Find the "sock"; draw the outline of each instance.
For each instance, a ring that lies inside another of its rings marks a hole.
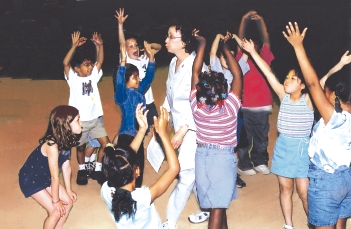
[[[85,157],[85,163],[89,162],[90,158],[89,157]]]
[[[95,172],[96,171],[101,171],[102,165],[102,163],[98,162],[96,162]]]
[[[77,165],[79,166],[79,170],[86,170],[85,165],[85,164],[80,165],[82,164]]]
[[[92,154],[90,158],[89,159],[90,162],[94,162],[96,159],[96,154]]]

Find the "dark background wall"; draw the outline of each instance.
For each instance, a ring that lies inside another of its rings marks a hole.
[[[117,63],[118,52],[117,21],[114,17],[115,10],[124,6],[129,17],[125,24],[126,35],[137,37],[141,43],[143,39],[164,44],[165,36],[170,22],[176,20],[181,21],[190,28],[199,28],[203,36],[207,38],[209,47],[216,33],[224,33],[228,30],[236,34],[242,15],[249,10],[255,10],[264,17],[270,34],[272,50],[276,58],[273,64],[274,69],[280,78],[284,78],[287,71],[294,61],[295,57],[292,49],[281,33],[288,21],[299,22],[300,28],[308,27],[307,35],[304,43],[310,58],[319,75],[325,74],[332,66],[338,62],[341,56],[350,46],[350,2],[346,0],[306,0],[302,1],[274,0],[200,0],[89,0],[85,1],[65,0],[0,0],[0,64],[3,68],[0,72],[0,76],[9,76],[17,78],[52,79],[63,79],[62,61],[71,44],[70,35],[74,30],[80,30],[83,36],[90,38],[94,31],[100,32],[104,38],[105,60],[103,67],[105,75],[111,74]],[[158,66],[167,66],[172,56],[163,49],[156,57]],[[93,44],[89,42],[80,49],[93,57],[94,51]]]

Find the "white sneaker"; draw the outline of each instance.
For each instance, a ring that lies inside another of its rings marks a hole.
[[[238,168],[238,171],[240,175],[242,175],[251,176],[256,174],[256,171],[253,169],[246,170],[242,170]]]
[[[270,174],[270,171],[268,167],[266,166],[268,165],[258,165],[260,166],[256,166],[255,169],[257,172],[260,172],[265,175]]]
[[[198,224],[196,223],[201,223],[209,219],[210,215],[210,212],[200,211],[197,212],[189,216],[188,219],[191,223]]]
[[[176,229],[177,228],[176,225],[171,224],[167,221],[163,223],[162,224],[162,228],[165,229]]]

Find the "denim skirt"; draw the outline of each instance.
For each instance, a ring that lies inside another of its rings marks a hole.
[[[195,157],[195,174],[197,193],[201,208],[228,208],[231,201],[237,198],[237,188],[236,184],[237,170],[237,160],[234,151],[234,147],[224,147],[220,148],[215,145],[209,144],[205,144],[203,145],[198,145]]]
[[[280,134],[276,141],[274,149],[274,153],[272,159],[271,172],[279,176],[290,178],[307,178],[310,160],[308,155],[309,137],[301,138],[292,138],[282,134]]]

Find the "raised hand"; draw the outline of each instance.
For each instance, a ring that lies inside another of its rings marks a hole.
[[[228,30],[226,34],[223,38],[223,42],[225,43],[230,39],[232,38],[232,35]]]
[[[146,41],[144,41],[144,53],[145,51],[147,55],[150,56],[155,54],[155,50],[151,48],[151,45]]]
[[[94,32],[92,36],[91,41],[93,41],[93,43],[97,46],[99,46],[103,44],[103,41],[101,37],[101,34],[100,34],[96,32]]]
[[[256,13],[257,14],[253,14],[250,18],[250,20],[261,20],[262,17],[258,14]]]
[[[169,114],[165,108],[164,107],[160,107],[160,114],[158,118],[154,117],[154,129],[160,136],[165,135],[167,135],[167,128],[169,120]]]
[[[118,21],[119,24],[123,24],[128,17],[128,15],[124,16],[124,8],[120,8],[119,10],[116,10],[116,14],[115,17]]]
[[[346,51],[342,57],[341,56],[340,62],[343,66],[350,63],[351,61],[351,54],[349,55],[348,56],[349,51]]]
[[[249,42],[248,40],[244,38],[241,43],[242,45],[241,47],[246,51],[249,53],[252,53],[254,50],[255,52],[254,43],[250,38]]]
[[[86,42],[87,39],[84,37],[80,37],[80,33],[79,31],[75,31],[72,35],[71,33],[72,42],[72,46],[78,47],[82,45]]]
[[[200,31],[201,30],[197,30],[196,27],[194,30],[193,28],[192,35],[192,36],[196,38],[197,40],[201,42],[205,42],[206,40],[206,39],[198,34]]]
[[[289,25],[286,26],[287,32],[283,31],[283,35],[294,48],[298,46],[302,45],[307,29],[307,28],[304,29],[302,33],[301,34],[297,23],[295,21],[294,25],[290,22],[289,21]]]
[[[143,128],[147,129],[148,127],[147,116],[148,110],[147,110],[144,112],[143,112],[145,108],[146,107],[142,107],[142,103],[139,103],[137,106],[137,107],[135,112],[137,121],[139,125],[139,128]]]
[[[258,13],[255,11],[250,11],[246,13],[243,17],[244,18],[250,20],[251,20],[252,16],[256,15]]]

